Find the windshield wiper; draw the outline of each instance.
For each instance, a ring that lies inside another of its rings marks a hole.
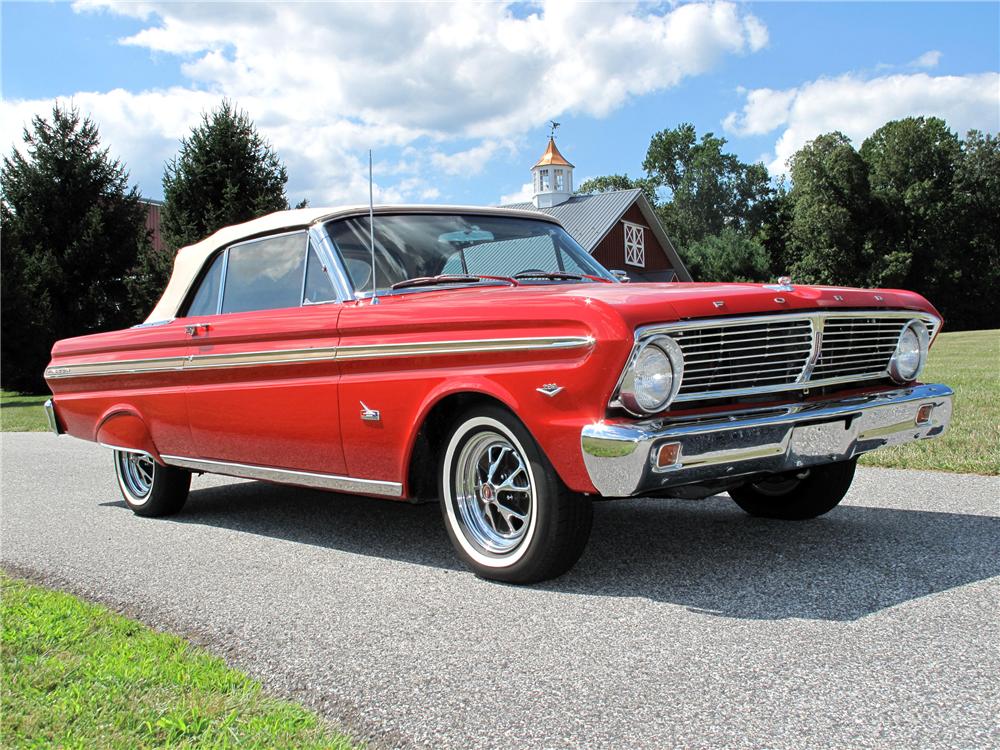
[[[441,274],[442,275],[417,277],[392,284],[390,289],[394,290],[403,288],[444,284],[454,284],[477,283],[484,281],[501,281],[510,283],[516,287],[517,283],[513,278],[504,276],[460,274]]]
[[[529,270],[527,271],[522,271],[514,275],[514,279],[540,278],[562,280],[584,280],[592,278],[585,275],[559,271],[553,271]]]

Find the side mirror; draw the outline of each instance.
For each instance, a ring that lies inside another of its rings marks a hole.
[[[630,283],[630,278],[625,270],[615,269],[610,271],[610,272],[619,282],[624,283]]]

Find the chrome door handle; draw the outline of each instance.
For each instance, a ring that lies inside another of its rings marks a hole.
[[[209,323],[199,323],[201,324],[186,325],[185,330],[186,334],[190,336],[197,336],[200,329],[207,333],[210,327]]]

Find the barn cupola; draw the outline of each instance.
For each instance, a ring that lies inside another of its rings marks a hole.
[[[565,159],[556,146],[555,141],[555,133],[558,123],[553,123],[553,127],[551,132],[546,150],[532,169],[533,189],[533,203],[538,208],[549,208],[564,203],[573,195],[573,179],[572,174],[574,166]]]

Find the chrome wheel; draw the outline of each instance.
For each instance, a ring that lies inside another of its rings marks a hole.
[[[145,503],[149,496],[153,486],[155,468],[155,464],[152,458],[146,454],[120,451],[116,451],[116,455],[119,473],[123,486],[131,497],[132,503],[138,505]]]
[[[454,480],[454,498],[460,527],[467,539],[485,551],[495,555],[508,555],[521,544],[530,525],[535,503],[535,489],[525,458],[514,444],[503,435],[491,430],[475,433],[462,447],[455,465]]]

